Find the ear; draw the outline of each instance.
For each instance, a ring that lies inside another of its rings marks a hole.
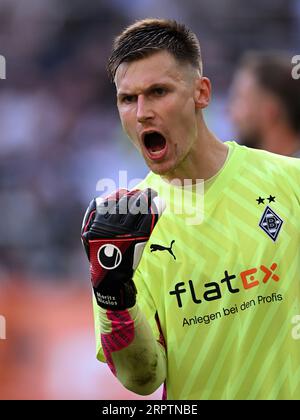
[[[207,107],[210,101],[211,93],[211,84],[210,80],[206,77],[198,77],[195,81],[195,88],[194,97],[196,108],[201,109],[203,109]]]

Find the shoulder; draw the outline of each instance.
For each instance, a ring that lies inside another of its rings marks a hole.
[[[297,202],[300,203],[300,159],[279,155],[263,150],[253,149],[234,143],[233,147],[236,154],[236,158],[239,162],[240,168],[238,174],[238,182],[247,188],[261,190],[271,190],[278,193],[281,192],[286,198],[290,198],[294,197]]]
[[[238,144],[234,142],[229,142],[235,151],[236,154],[244,158],[244,164],[250,169],[251,167],[261,172],[262,170],[267,171],[266,175],[271,176],[275,176],[279,174],[284,174],[288,175],[290,173],[300,173],[300,159],[293,157],[284,156],[263,150],[254,149]]]
[[[233,142],[227,142],[229,143],[233,143],[234,147],[238,153],[243,154],[249,159],[253,162],[256,162],[268,164],[277,164],[279,169],[281,166],[294,168],[300,170],[300,161],[298,158],[294,157],[279,155],[278,154],[269,152],[265,150],[256,149],[252,149],[249,147],[243,146],[237,143]]]

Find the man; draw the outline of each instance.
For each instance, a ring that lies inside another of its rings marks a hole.
[[[259,148],[279,154],[300,157],[300,81],[292,78],[292,70],[290,57],[273,53],[248,52],[242,59],[232,83],[229,108],[231,117],[241,143],[251,147]]]
[[[98,359],[107,362],[111,370],[126,388],[143,395],[153,393],[164,381],[167,399],[298,399],[300,395],[300,357],[298,335],[300,307],[299,273],[300,265],[299,228],[300,204],[300,164],[298,160],[247,148],[234,142],[221,143],[206,125],[201,111],[210,104],[211,82],[203,76],[199,42],[189,29],[173,21],[149,19],[137,22],[125,30],[115,41],[108,68],[117,90],[117,104],[123,128],[150,168],[150,173],[135,191],[121,190],[110,196],[92,201],[83,220],[82,238],[90,263],[94,296],[94,309]],[[189,207],[177,212],[182,191],[195,199],[197,210],[202,196],[200,179],[204,180],[204,215],[191,221]],[[193,183],[190,187],[184,184],[187,179]]]

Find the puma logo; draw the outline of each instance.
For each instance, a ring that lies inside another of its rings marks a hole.
[[[166,247],[161,245],[155,244],[151,244],[150,247],[151,252],[158,251],[163,251],[167,250],[173,257],[175,261],[176,259],[176,258],[172,250],[172,247],[175,241],[176,240],[172,240],[170,246],[171,247]]]

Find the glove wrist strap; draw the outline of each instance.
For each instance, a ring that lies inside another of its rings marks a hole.
[[[106,282],[98,288],[94,288],[94,292],[97,303],[100,307],[104,309],[115,310],[123,310],[128,309],[134,306],[136,302],[136,288],[133,281],[130,279],[123,283],[119,283],[113,285]]]

